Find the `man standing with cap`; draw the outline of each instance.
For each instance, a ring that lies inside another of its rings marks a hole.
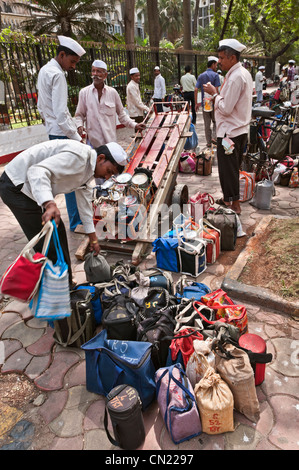
[[[126,114],[119,95],[115,89],[105,84],[105,81],[108,75],[106,63],[101,60],[95,60],[92,65],[91,72],[92,84],[80,90],[79,95],[79,99],[75,115],[78,132],[81,136],[86,130],[88,142],[93,148],[112,142],[116,142],[117,117],[123,126],[140,130],[144,129],[144,124],[135,122]]]
[[[291,82],[295,80],[296,71],[295,68],[295,60],[289,60],[289,65],[287,73],[287,81],[291,81]]]
[[[200,106],[198,102],[198,90],[201,89],[201,102],[203,113],[204,127],[207,147],[211,147],[212,143],[216,143],[216,127],[214,111],[211,96],[205,95],[203,85],[207,83],[211,83],[215,88],[217,93],[219,92],[220,82],[219,74],[215,71],[217,70],[218,58],[214,56],[208,56],[207,70],[198,76],[195,88],[195,102],[196,110],[198,110]],[[212,131],[211,128],[211,123],[212,125]]]
[[[75,140],[56,139],[38,144],[20,153],[6,166],[0,180],[0,195],[3,201],[14,214],[29,241],[42,229],[42,225],[53,218],[57,224],[59,237],[65,261],[68,265],[70,285],[72,281],[71,263],[65,227],[60,217],[60,212],[55,202],[55,195],[64,194],[75,191],[79,211],[85,233],[89,236],[90,250],[98,254],[100,249],[94,226],[92,206],[93,178],[103,178],[108,179],[114,174],[121,173],[127,163],[127,155],[120,145],[113,142],[94,150],[87,145]],[[48,257],[55,265],[57,258],[56,251],[52,240],[48,253]],[[41,246],[36,245],[36,249],[40,250]]]
[[[260,66],[258,71],[255,76],[255,91],[257,96],[256,101],[257,103],[261,103],[263,99],[263,84],[265,80],[265,78],[263,74],[265,69],[265,67],[264,66]]]
[[[38,100],[37,105],[40,115],[44,121],[47,132],[50,140],[57,139],[72,139],[80,142],[82,139],[78,132],[67,105],[68,95],[68,88],[65,73],[75,69],[81,57],[86,52],[81,45],[71,38],[63,36],[58,36],[59,44],[56,56],[40,69],[37,82],[38,96]],[[75,194],[71,193],[65,195],[66,204],[70,223],[70,230],[74,231],[77,225],[81,224],[80,218],[77,210]]]
[[[155,78],[154,83],[154,87],[153,102],[158,103],[156,106],[157,112],[163,112],[163,107],[162,102],[164,102],[164,100],[166,93],[165,79],[162,77],[159,66],[155,66],[154,70]]]
[[[218,64],[223,71],[227,71],[224,83],[218,95],[214,85],[208,84],[203,86],[205,91],[213,96],[216,122],[217,142],[217,157],[220,183],[224,197],[216,202],[228,206],[238,214],[241,214],[239,188],[239,171],[242,160],[243,153],[247,140],[250,119],[251,119],[253,85],[251,75],[239,62],[240,54],[246,47],[235,39],[226,39],[219,42],[218,55],[219,55]],[[230,139],[233,143],[228,146],[226,138]]]
[[[126,90],[127,100],[127,108],[130,116],[135,122],[139,123],[144,120],[144,112],[149,113],[149,108],[142,102],[139,85],[140,81],[140,73],[137,67],[133,67],[135,68],[130,69],[130,77],[131,79],[127,86]]]
[[[190,65],[186,65],[185,68],[185,74],[181,77],[180,82],[183,92],[184,100],[191,104],[192,118],[192,122],[195,126],[196,123],[195,96],[194,92],[196,84],[196,80],[195,76],[191,74],[191,69]]]

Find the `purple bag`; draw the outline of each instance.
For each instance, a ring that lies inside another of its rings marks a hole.
[[[155,376],[157,391],[157,399],[162,417],[163,417],[166,427],[174,443],[177,444],[201,434],[202,430],[200,418],[192,386],[188,378],[181,365],[178,363],[171,366],[158,369]]]

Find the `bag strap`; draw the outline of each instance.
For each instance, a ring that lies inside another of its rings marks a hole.
[[[119,441],[118,443],[114,438],[113,440],[113,438],[109,432],[108,427],[108,414],[107,409],[105,406],[104,421],[104,425],[106,433],[107,436],[110,442],[114,445],[118,447],[120,447]]]
[[[30,240],[26,245],[21,252],[21,255],[33,248],[43,237],[45,237],[44,244],[43,242],[42,254],[47,255],[48,250],[50,241],[53,231],[53,224],[49,220],[43,227],[41,231]]]

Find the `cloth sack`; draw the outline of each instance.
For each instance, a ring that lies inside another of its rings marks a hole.
[[[95,318],[92,303],[91,304],[92,294],[88,289],[75,290],[70,292],[71,315],[65,318],[53,321],[54,327],[54,333],[53,337],[56,342],[57,343],[64,347],[79,347],[94,336],[96,328]]]
[[[48,259],[44,268],[38,292],[35,296],[30,305],[35,317],[40,319],[52,321],[68,317],[71,315],[71,309],[69,285],[69,275],[68,266],[65,261],[59,239],[56,223],[53,220],[53,241],[55,246],[57,257],[55,265]]]
[[[215,355],[211,349],[212,341],[210,338],[203,341],[195,340],[193,342],[194,352],[190,357],[187,364],[186,369],[186,373],[189,379],[193,389],[196,385],[203,377],[208,368],[211,367],[215,370]]]
[[[0,282],[0,288],[1,294],[6,295],[24,302],[30,302],[35,295],[39,287],[43,271],[47,261],[46,255],[53,230],[53,224],[49,221],[38,234],[29,241],[16,259],[7,269],[3,275]],[[43,237],[44,239],[42,253],[35,253],[34,248]]]
[[[233,395],[228,385],[223,380],[219,374],[210,366],[206,371],[203,378],[196,385],[194,390],[198,407],[200,414],[203,432],[211,435],[234,431],[233,413],[234,403]]]
[[[155,399],[156,389],[154,377],[155,375],[155,369],[151,357],[152,343],[133,341],[107,339],[107,331],[103,330],[96,336],[82,346],[86,357],[86,386],[88,391],[106,396],[116,385],[126,384],[136,388],[142,402],[142,408],[145,409]]]
[[[85,257],[84,268],[86,276],[87,281],[93,283],[98,283],[105,282],[111,280],[111,271],[110,266],[107,261],[103,256],[99,254],[95,256],[93,253],[88,253]]]
[[[167,429],[173,442],[177,444],[190,439],[201,434],[201,425],[193,389],[187,377],[179,363],[169,367],[159,369],[155,374],[155,378],[157,389],[157,399],[161,415],[164,420]]]
[[[216,355],[216,369],[222,378],[228,385],[234,397],[234,408],[238,411],[246,416],[250,420],[256,423],[260,417],[260,410],[256,392],[254,374],[249,358],[246,352],[230,344],[224,346],[226,354],[220,353]]]

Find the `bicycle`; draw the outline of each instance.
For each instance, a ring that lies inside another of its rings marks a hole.
[[[297,125],[298,106],[293,107],[281,107],[281,115],[278,117],[275,116],[275,111],[262,107],[257,107],[252,109],[252,115],[253,119],[251,122],[249,140],[246,150],[243,156],[242,170],[255,173],[256,182],[264,178],[271,178],[277,165],[283,161],[287,156],[291,156],[288,151],[288,141]],[[271,145],[273,138],[279,133],[285,140],[285,147],[284,149],[284,141],[279,154],[277,147],[277,153],[273,152],[273,144]]]

